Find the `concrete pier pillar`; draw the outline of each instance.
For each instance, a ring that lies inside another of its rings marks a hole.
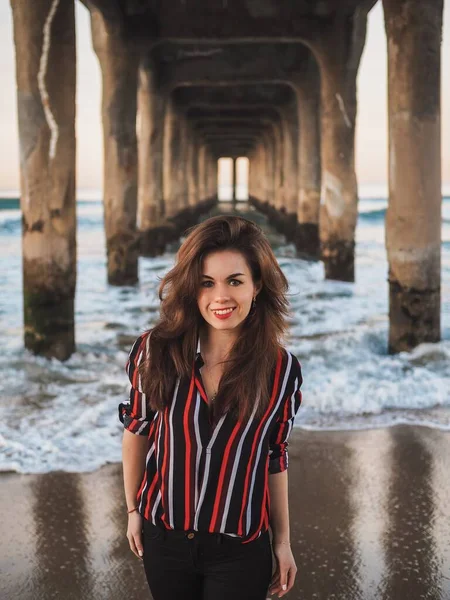
[[[284,200],[283,205],[285,213],[296,220],[298,201],[298,149],[299,133],[296,103],[285,108],[283,112],[282,124],[283,136],[284,192]]]
[[[283,107],[281,123],[282,125],[283,147],[283,200],[281,208],[281,214],[277,216],[278,224],[278,228],[286,237],[287,241],[294,241],[296,236],[297,226],[298,186],[298,149],[299,143],[298,110],[295,101]]]
[[[268,185],[267,178],[267,171],[266,158],[267,154],[266,141],[263,133],[258,144],[258,158],[260,177],[259,176],[258,197],[259,201],[263,204],[266,202],[268,193],[267,186]]]
[[[273,133],[269,127],[263,136],[263,156],[265,176],[264,181],[264,196],[262,199],[265,203],[269,205],[273,204],[275,192],[275,161],[274,138]]]
[[[237,175],[237,160],[234,158],[232,158],[231,178],[232,194],[232,202],[234,206],[236,203],[236,197]]]
[[[12,5],[16,62],[18,117],[20,149],[23,273],[24,317],[24,346],[34,353],[65,360],[72,354],[75,348],[74,319],[74,299],[76,283],[75,152],[75,105],[76,71],[74,1],[60,3],[49,0],[12,0]]]
[[[104,181],[103,185],[105,230],[106,236],[108,268],[108,283],[115,285],[130,285],[136,283],[138,279],[139,238],[136,227],[137,205],[137,149],[136,126],[138,73],[138,54],[130,39],[126,39],[123,27],[113,22],[107,21],[99,10],[91,8],[91,18],[93,46],[98,58],[102,73],[102,112],[104,151]]]
[[[199,147],[198,158],[198,193],[199,201],[201,202],[205,201],[207,197],[206,180],[206,165],[207,151],[205,143],[201,142]]]
[[[441,216],[440,59],[443,0],[424,2],[417,0],[383,0],[388,48],[389,171],[389,203],[386,215],[386,241],[389,266],[389,312],[390,324],[388,349],[390,353],[408,350],[422,342],[437,342],[440,338]]]
[[[190,140],[191,134],[189,130],[189,124],[184,114],[180,114],[179,117],[180,141],[180,161],[178,174],[179,178],[179,194],[178,205],[180,211],[186,211],[189,207],[188,182],[188,161]]]
[[[298,220],[295,242],[298,256],[303,256],[309,258],[320,258],[319,219],[321,175],[320,146],[320,76],[316,59],[311,53],[309,58],[305,60],[304,67],[295,85],[298,101],[298,110],[300,126],[299,147],[299,164],[297,222]]]
[[[188,146],[187,157],[187,163],[186,167],[187,171],[188,204],[191,209],[195,209],[199,201],[198,194],[198,180],[199,174],[198,163],[199,141],[198,137],[193,135],[190,139]]]
[[[258,203],[257,207],[261,209],[267,204],[268,197],[267,196],[267,165],[266,163],[267,149],[263,138],[257,146],[251,159],[252,167],[252,187],[254,190],[251,195],[255,197]]]
[[[181,183],[182,156],[181,147],[181,134],[177,112],[173,101],[170,97],[167,101],[164,124],[163,159],[163,187],[164,193],[165,215],[166,219],[172,219],[176,216],[179,209],[179,203],[181,191],[180,187]]]
[[[273,124],[274,146],[274,152],[275,173],[274,186],[275,192],[273,200],[273,205],[276,210],[280,211],[284,202],[284,172],[283,149],[283,139],[280,122]]]
[[[264,149],[261,141],[257,146],[255,151],[254,168],[254,177],[255,195],[259,201],[263,200],[264,191],[262,181],[262,177],[264,172],[263,157],[264,153]]]
[[[211,199],[216,198],[217,194],[217,162],[212,154],[208,152],[207,165],[207,181],[206,185],[207,191],[207,200]]]
[[[268,192],[267,188],[268,184],[267,177],[267,167],[266,163],[267,149],[266,147],[267,141],[263,133],[262,132],[258,146],[258,155],[259,153],[258,161],[261,165],[260,170],[261,176],[259,182],[258,196],[258,200],[263,204],[267,201]]]
[[[138,207],[137,211],[140,236],[140,255],[149,257],[161,254],[165,249],[163,220],[164,214],[162,165],[163,153],[164,114],[165,106],[164,96],[156,85],[156,74],[153,65],[144,59],[140,64],[139,73],[138,100]]]
[[[319,227],[321,244],[321,253],[325,268],[325,278],[346,281],[354,281],[354,255],[358,197],[354,155],[354,143],[357,99],[356,94],[356,80],[359,63],[365,40],[367,16],[365,12],[357,10],[352,17],[337,15],[327,35],[323,35],[314,50],[320,66],[321,84],[321,161],[322,169],[320,223]]]
[[[256,196],[255,191],[255,149],[252,149],[249,153],[248,157],[249,161],[248,182],[248,190],[249,198],[252,202]]]

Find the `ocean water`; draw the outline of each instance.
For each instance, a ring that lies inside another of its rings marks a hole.
[[[118,419],[117,404],[128,396],[128,381],[124,369],[131,342],[158,317],[157,289],[160,279],[173,264],[176,244],[158,258],[140,260],[140,284],[134,287],[114,288],[106,284],[105,244],[100,201],[78,201],[78,274],[76,304],[76,335],[77,351],[66,363],[35,357],[23,349],[20,213],[17,199],[0,200],[0,469],[25,473],[57,470],[74,471],[91,471],[106,463],[120,461],[122,427]],[[262,215],[253,214],[266,230],[274,246],[278,260],[289,281],[292,312],[289,347],[299,358],[304,373],[303,402],[294,425],[307,429],[362,429],[402,423],[420,424],[450,430],[450,196],[443,199],[442,293],[442,341],[436,344],[423,344],[410,353],[387,356],[388,312],[387,264],[384,240],[385,198],[369,197],[360,199],[356,254],[356,283],[324,281],[323,265],[296,259],[294,248],[271,229]]]

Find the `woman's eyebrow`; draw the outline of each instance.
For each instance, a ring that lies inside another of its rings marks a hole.
[[[226,278],[228,279],[233,278],[237,276],[245,276],[245,274],[243,273],[233,273]],[[208,275],[204,274],[202,274],[202,277],[213,280],[214,278]]]

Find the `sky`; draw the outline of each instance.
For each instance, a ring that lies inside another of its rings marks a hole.
[[[358,109],[356,139],[356,166],[359,185],[386,187],[387,179],[387,70],[386,41],[381,1],[369,12],[367,37],[358,75]],[[101,103],[101,77],[97,58],[92,49],[89,14],[86,8],[77,0],[76,5],[77,52],[77,187],[81,190],[100,190],[102,186],[103,158],[102,154]],[[19,190],[19,148],[18,143],[14,47],[12,27],[12,16],[9,2],[0,2],[0,68],[3,92],[0,96],[0,128],[1,134],[0,157],[0,190]],[[444,3],[444,18],[441,71],[442,75],[442,99],[441,108],[442,130],[442,168],[444,189],[450,189],[450,0]]]

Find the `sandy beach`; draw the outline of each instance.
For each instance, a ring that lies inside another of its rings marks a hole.
[[[295,429],[291,437],[289,474],[291,537],[298,570],[295,587],[287,597],[298,600],[417,600],[421,599],[448,600],[450,596],[450,433],[423,427],[397,426],[390,428],[348,432],[311,432]],[[141,563],[128,549],[125,533],[126,518],[123,499],[121,464],[111,464],[91,473],[82,474],[58,472],[42,475],[20,475],[8,472],[1,476],[0,506],[4,524],[1,539],[0,597],[5,600],[49,600],[55,598],[70,600],[125,600],[150,598]]]

